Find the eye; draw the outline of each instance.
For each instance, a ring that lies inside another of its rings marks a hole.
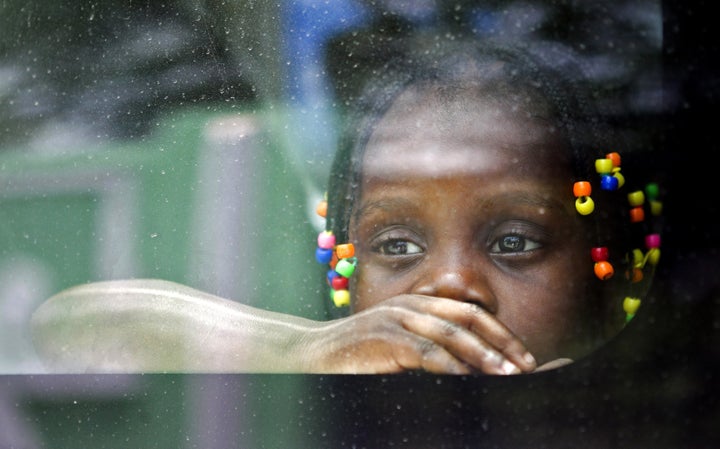
[[[542,245],[536,241],[519,234],[506,234],[493,241],[490,246],[490,253],[515,253],[529,251],[540,248]]]
[[[381,254],[395,256],[412,255],[422,253],[423,249],[418,245],[407,240],[395,239],[391,239],[380,243],[375,250]]]

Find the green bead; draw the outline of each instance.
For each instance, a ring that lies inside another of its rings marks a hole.
[[[356,264],[356,258],[348,258],[346,259],[342,259],[336,264],[335,271],[342,276],[347,277],[345,278],[350,278],[354,272]]]
[[[659,195],[659,187],[657,183],[648,183],[645,188],[645,192],[646,192],[648,198],[652,200],[656,199]]]

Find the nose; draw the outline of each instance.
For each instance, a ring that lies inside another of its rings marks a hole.
[[[426,270],[413,287],[413,293],[422,295],[442,297],[462,301],[475,303],[492,313],[496,313],[498,308],[497,300],[492,291],[488,282],[487,273],[480,261],[465,257],[461,259],[451,256],[447,257],[438,257],[428,260]]]

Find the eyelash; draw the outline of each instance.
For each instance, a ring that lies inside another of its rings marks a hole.
[[[492,254],[506,255],[509,254],[522,254],[542,248],[544,244],[538,239],[534,238],[524,231],[513,230],[512,232],[505,232],[495,238],[489,240],[488,251]],[[391,234],[386,236],[381,236],[372,245],[372,251],[384,256],[395,257],[413,257],[423,253],[425,249],[422,245],[412,238],[403,236],[395,236]],[[408,248],[412,251],[408,253]]]
[[[489,247],[490,254],[511,254],[527,252],[541,248],[542,244],[536,240],[530,238],[520,233],[510,233],[502,235],[498,238],[492,241]],[[507,251],[503,251],[500,246],[504,243],[509,244],[513,243],[508,239],[518,239],[522,241],[519,243],[515,242],[516,246],[521,247],[518,249],[511,248]]]
[[[391,256],[413,256],[424,252],[424,248],[420,245],[409,240],[410,239],[396,238],[387,238],[377,243],[372,249],[382,255]],[[396,245],[399,244],[404,245],[406,251],[408,246],[412,246],[416,247],[420,251],[416,251],[409,254],[396,254],[389,250],[390,245]]]

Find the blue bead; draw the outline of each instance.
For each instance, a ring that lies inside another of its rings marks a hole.
[[[315,253],[315,257],[318,262],[322,264],[327,264],[328,262],[329,264],[332,259],[333,253],[333,249],[326,249],[318,247]]]
[[[603,175],[600,182],[601,186],[601,189],[611,191],[617,190],[619,187],[619,180],[615,177],[611,175]]]

